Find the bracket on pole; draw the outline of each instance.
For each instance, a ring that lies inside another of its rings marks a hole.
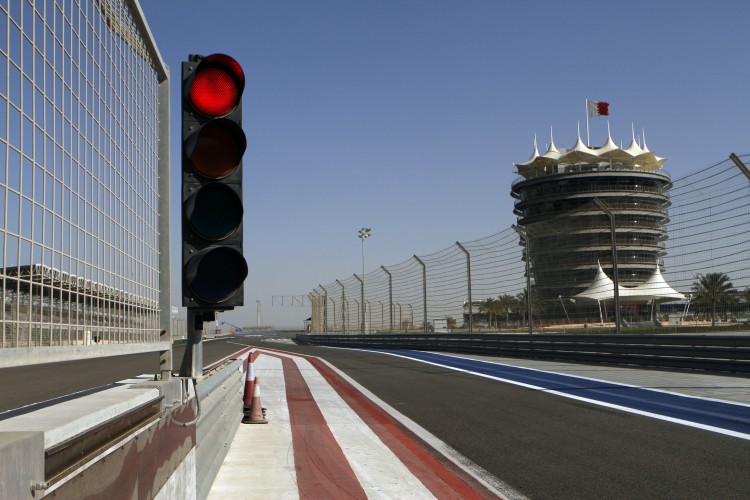
[[[202,377],[203,373],[203,346],[202,342],[203,332],[203,323],[209,321],[215,321],[217,311],[213,310],[199,309],[195,309],[189,308],[187,312],[187,335],[185,352],[183,358],[180,369],[179,377],[196,379]]]

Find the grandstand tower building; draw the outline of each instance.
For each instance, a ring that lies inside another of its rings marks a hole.
[[[645,283],[655,271],[665,253],[667,211],[670,204],[668,192],[672,185],[670,176],[662,167],[666,159],[657,156],[648,149],[644,141],[640,145],[634,134],[630,145],[624,149],[616,145],[609,134],[605,143],[599,147],[587,147],[578,134],[579,138],[572,148],[558,150],[552,140],[545,153],[540,154],[535,141],[533,154],[526,162],[515,164],[520,177],[513,182],[511,194],[516,199],[514,211],[519,225],[526,229],[529,246],[524,252],[524,260],[530,256],[533,291],[543,299],[548,313],[564,299],[571,309],[581,311],[582,305],[571,304],[569,299],[591,286],[600,265],[608,276],[612,276],[612,247],[610,218],[594,200],[602,201],[615,216],[618,277],[621,288]]]

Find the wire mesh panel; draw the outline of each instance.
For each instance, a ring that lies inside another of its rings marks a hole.
[[[665,278],[689,297],[686,304],[673,304],[665,310],[663,318],[669,322],[708,323],[719,319],[726,322],[745,321],[750,317],[750,180],[729,159],[692,174],[676,180],[672,192],[672,207],[668,226],[669,238],[666,243]],[[712,290],[706,288],[706,278],[726,279],[728,286]],[[750,155],[741,157],[746,164]]]
[[[159,321],[158,208],[158,146],[159,140],[157,71],[127,1],[120,0],[38,1],[0,1],[0,292],[3,305],[0,318],[0,348],[157,341]]]

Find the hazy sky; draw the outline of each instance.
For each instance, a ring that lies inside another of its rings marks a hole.
[[[552,129],[557,148],[573,146],[579,124],[585,140],[585,98],[608,101],[613,141],[629,145],[632,125],[657,155],[670,158],[664,167],[676,178],[727,158],[730,152],[749,153],[748,46],[746,32],[750,3],[745,0],[703,2],[603,1],[403,0],[214,0],[141,0],[141,5],[172,78],[173,302],[179,304],[179,107],[180,63],[190,54],[228,53],[238,60],[247,74],[242,121],[249,141],[244,159],[245,253],[251,272],[245,286],[245,307],[221,316],[232,323],[256,325],[256,300],[262,300],[262,323],[300,327],[310,308],[285,309],[271,306],[273,296],[306,294],[315,287],[362,271],[358,228],[371,226],[373,235],[366,243],[367,271],[386,266],[506,229],[515,222],[510,186],[516,177],[514,164],[529,159],[535,133],[543,152]],[[591,145],[602,145],[606,139],[607,118],[591,119]]]

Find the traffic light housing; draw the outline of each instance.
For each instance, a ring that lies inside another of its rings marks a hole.
[[[245,81],[243,69],[232,57],[222,54],[214,54],[207,56],[191,55],[188,61],[182,63],[182,275],[183,306],[194,309],[227,310],[243,305],[243,283],[249,271],[242,250],[243,225],[242,178],[242,157],[246,148],[246,138],[241,125],[242,112],[241,104]]]

